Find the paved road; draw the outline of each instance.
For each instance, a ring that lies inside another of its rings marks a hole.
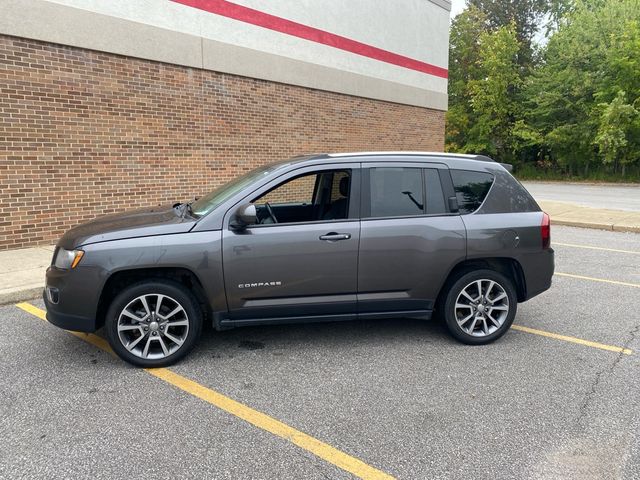
[[[569,202],[588,207],[600,208],[617,210],[640,211],[640,185],[634,186],[599,185],[589,184],[570,184],[558,182],[522,182],[534,197],[539,200],[547,200]]]
[[[438,323],[403,320],[249,328],[220,332],[206,331],[198,347],[171,371],[232,398],[312,436],[398,479],[486,479],[640,478],[640,288],[640,235],[559,227],[553,229],[558,272],[622,282],[628,285],[563,276],[555,277],[552,290],[520,306],[517,325],[634,350],[631,356],[564,340],[513,330],[492,346],[466,347],[453,341]],[[353,478],[344,471],[285,440],[252,425],[141,370],[134,369],[97,348],[13,306],[0,307],[0,426],[3,442],[0,458],[0,478],[107,478],[326,479]],[[591,245],[620,251],[588,249],[567,245]]]

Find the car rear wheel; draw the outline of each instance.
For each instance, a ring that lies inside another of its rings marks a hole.
[[[128,287],[113,300],[107,313],[105,324],[108,341],[115,352],[124,360],[137,366],[146,367],[161,367],[169,365],[184,357],[194,346],[200,334],[202,326],[202,313],[196,300],[186,288],[177,283],[159,280],[138,283]]]
[[[510,327],[513,322],[517,308],[517,296],[512,281],[505,276],[493,270],[477,270],[461,275],[452,285],[448,292],[444,306],[444,316],[446,324],[451,334],[460,341],[467,344],[478,345],[490,343],[503,335]]]

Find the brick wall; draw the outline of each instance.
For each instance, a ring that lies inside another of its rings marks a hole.
[[[181,67],[0,35],[0,250],[54,242],[67,228],[105,213],[192,198],[258,165],[302,153],[363,150],[443,150],[444,112],[349,96],[207,71]]]

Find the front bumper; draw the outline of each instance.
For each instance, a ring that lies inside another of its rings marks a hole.
[[[56,310],[56,305],[52,304],[47,295],[46,288],[43,292],[43,297],[46,309],[46,317],[48,322],[63,329],[88,333],[95,332],[98,328],[95,318],[76,315],[61,312]]]
[[[43,297],[47,313],[46,317],[49,322],[63,329],[84,332],[94,332],[100,328],[96,318],[96,314],[100,288],[93,269],[79,267],[73,270],[60,270],[50,266],[46,273],[46,286],[43,292]],[[50,288],[54,293],[53,295],[47,293]]]

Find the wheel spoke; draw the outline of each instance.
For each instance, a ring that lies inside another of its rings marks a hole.
[[[139,325],[118,325],[118,331],[124,331],[139,330],[142,334],[142,327]]]
[[[482,288],[482,280],[477,280],[476,283],[478,291],[478,296],[476,299],[476,300],[482,297],[483,293]]]
[[[502,325],[489,313],[486,314],[486,315],[489,319],[495,326],[499,328]]]
[[[496,297],[492,299],[488,299],[489,303],[493,304],[498,301],[506,297],[507,296],[505,292],[502,292],[501,294]]]
[[[186,320],[182,320],[173,322],[168,322],[164,325],[166,325],[166,328],[178,326],[185,326],[189,324],[188,320],[184,319]]]
[[[145,338],[147,336],[143,335],[140,335],[138,338],[126,345],[124,346],[130,351],[134,349],[137,344],[141,342],[141,340]]]
[[[471,313],[471,314],[461,320],[457,320],[459,325],[462,327],[462,325],[463,325],[468,321],[474,316],[474,313]]]
[[[125,310],[122,311],[122,315],[126,316],[136,321],[141,322],[145,320],[146,318],[146,316],[142,317],[138,317],[138,316],[132,313],[125,309]]]
[[[147,336],[147,341],[143,350],[142,355],[143,358],[147,358],[150,344],[152,339],[150,335]]]
[[[164,295],[158,294],[155,308],[156,313],[157,315],[160,311],[160,309]]]
[[[504,305],[498,305],[500,306],[495,306],[491,307],[491,310],[508,311],[508,306]]]
[[[162,349],[165,356],[169,355],[169,351],[166,346],[164,341],[160,335],[159,337],[157,337]]]
[[[477,323],[478,319],[477,317],[474,317],[473,321],[467,331],[470,334],[472,334],[474,330]]]
[[[179,304],[176,308],[166,315],[164,316],[157,314],[158,317],[163,320],[167,320],[179,312],[183,310],[181,306]]]
[[[488,335],[489,333],[488,327],[487,323],[486,318],[483,317],[482,319],[483,327],[483,331],[485,335]]]
[[[165,332],[164,335],[167,338],[171,340],[171,341],[179,346],[181,346],[184,342],[185,341],[178,338],[167,332]]]
[[[466,290],[463,290],[461,293],[461,294],[466,297],[469,301],[474,302],[475,302],[475,299],[471,297]]]
[[[151,312],[146,299],[146,295],[145,297],[144,295],[140,297],[141,303],[142,303],[147,315],[151,315]]]
[[[490,293],[494,286],[495,286],[496,282],[492,281],[491,280],[489,286],[487,289],[485,293],[485,298],[488,298]]]

